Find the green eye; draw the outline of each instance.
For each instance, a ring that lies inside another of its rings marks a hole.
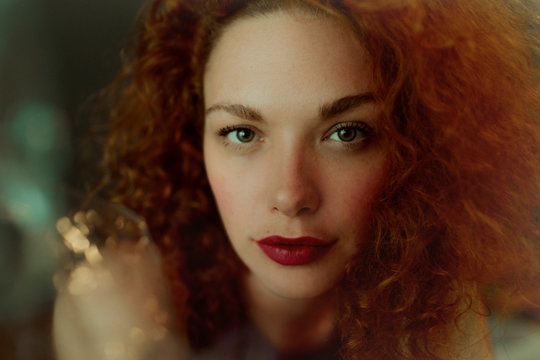
[[[249,143],[257,139],[258,139],[258,135],[253,130],[246,128],[239,128],[235,129],[232,129],[227,135],[228,140],[229,140],[234,143]]]
[[[356,127],[344,127],[334,131],[327,139],[343,142],[352,142],[360,139],[366,136],[361,130]]]
[[[355,140],[358,136],[359,131],[355,128],[344,128],[336,131],[335,133],[339,139],[340,140],[344,142],[350,142]],[[332,138],[332,137],[333,136],[329,137]]]
[[[374,135],[373,128],[365,123],[357,121],[358,122],[348,122],[339,124],[335,126],[327,137],[327,139],[343,143],[363,142],[370,137]]]

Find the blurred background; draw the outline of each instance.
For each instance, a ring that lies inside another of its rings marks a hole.
[[[51,318],[55,292],[52,279],[58,265],[61,243],[54,226],[57,219],[64,215],[70,205],[65,194],[73,190],[80,191],[84,180],[78,153],[85,150],[85,137],[94,120],[89,114],[91,106],[91,95],[96,93],[112,79],[120,64],[120,52],[128,40],[143,0],[0,0],[0,360],[53,359],[50,334]]]
[[[37,360],[54,358],[51,343],[51,319],[55,293],[53,277],[59,265],[62,243],[55,227],[56,220],[67,214],[71,205],[67,193],[84,191],[83,185],[89,173],[80,155],[87,152],[96,159],[100,157],[86,140],[90,128],[97,126],[103,118],[92,116],[92,97],[110,81],[119,67],[121,49],[127,42],[143,0],[0,0],[0,360]],[[521,317],[503,325],[493,318],[495,344],[498,359],[540,360],[540,314],[525,314]]]

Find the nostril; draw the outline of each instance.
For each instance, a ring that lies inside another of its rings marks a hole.
[[[277,187],[268,192],[269,198],[269,203],[271,211],[276,214],[282,214],[291,217],[313,213],[318,208],[320,199],[316,186],[305,181],[296,181],[299,179],[292,179],[295,181],[286,182],[280,181],[277,185]]]

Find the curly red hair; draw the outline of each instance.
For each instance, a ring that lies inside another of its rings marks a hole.
[[[437,359],[432,350],[432,334],[454,321],[473,300],[471,284],[479,285],[485,301],[500,289],[529,293],[538,278],[538,217],[540,169],[537,156],[539,151],[538,36],[539,25],[532,1],[504,0],[341,0],[221,1],[153,0],[140,27],[134,49],[109,94],[113,104],[105,161],[110,185],[107,195],[143,215],[164,256],[164,265],[186,335],[193,347],[206,346],[222,332],[244,319],[239,278],[244,269],[228,243],[204,173],[202,157],[202,130],[204,119],[201,81],[208,55],[223,30],[236,18],[294,7],[336,19],[357,32],[374,63],[375,96],[383,109],[380,124],[387,142],[389,171],[383,189],[372,210],[373,240],[354,260],[343,279],[340,327],[342,334],[342,352],[347,359],[367,358],[388,359],[407,358]]]

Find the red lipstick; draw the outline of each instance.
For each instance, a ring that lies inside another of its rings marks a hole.
[[[304,265],[315,261],[325,254],[335,242],[330,242],[311,237],[286,238],[279,236],[270,236],[257,241],[257,243],[263,252],[272,260],[282,265],[291,266],[295,266]]]

